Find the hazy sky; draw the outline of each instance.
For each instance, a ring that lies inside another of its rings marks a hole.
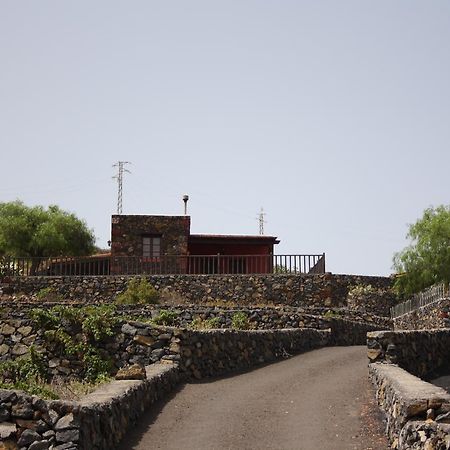
[[[99,245],[105,247],[110,233],[110,215],[116,211],[116,186],[111,165],[118,160],[132,161],[124,187],[124,213],[153,214],[182,214],[182,194],[189,194],[192,232],[258,234],[257,214],[262,205],[267,213],[266,233],[280,237],[277,253],[326,253],[328,270],[337,273],[390,274],[393,253],[404,247],[407,224],[415,221],[427,206],[450,203],[450,1],[270,0],[182,1],[34,1],[0,0],[0,202],[21,199],[28,204],[56,204],[81,216],[95,231]]]

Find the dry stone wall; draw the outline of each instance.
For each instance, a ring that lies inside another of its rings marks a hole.
[[[16,391],[0,390],[0,433],[4,442],[8,442],[9,448],[28,450],[67,450],[71,449],[100,450],[113,449],[121,439],[126,439],[126,429],[135,422],[144,409],[171,390],[180,380],[199,379],[244,370],[257,365],[323,346],[329,342],[330,332],[310,329],[243,331],[222,330],[196,331],[166,328],[167,336],[172,336],[170,350],[173,354],[164,356],[159,363],[147,367],[147,381],[115,381],[77,402],[59,401],[48,401]],[[135,323],[122,324],[122,332],[134,338],[149,335],[139,334],[139,325]]]
[[[184,328],[197,316],[205,320],[220,318],[222,322],[214,328],[221,326],[231,328],[232,316],[238,312],[244,312],[248,317],[254,329],[265,330],[270,334],[277,329],[310,329],[331,330],[328,345],[365,345],[367,332],[377,330],[384,326],[360,321],[352,321],[339,317],[327,317],[297,313],[293,310],[277,309],[238,309],[222,310],[215,308],[205,308],[190,310],[176,310],[177,318],[173,325]],[[132,316],[139,316],[140,320],[131,321],[124,318],[113,330],[113,336],[97,344],[104,356],[113,362],[115,370],[126,365],[137,363],[143,365],[156,362],[162,359],[176,361],[180,358],[177,344],[179,340],[177,327],[159,327],[142,321],[157,317],[161,311],[124,308],[124,310],[118,310],[117,315]],[[77,355],[68,355],[63,352],[61,347],[45,339],[44,334],[29,317],[29,309],[22,309],[14,313],[6,312],[0,323],[0,362],[26,355],[32,346],[44,355],[49,368],[49,375],[65,377],[82,377],[83,368]],[[18,318],[4,319],[12,315]]]
[[[324,346],[329,342],[330,332],[310,329],[292,330],[278,330],[268,331],[264,330],[254,331],[219,330],[201,331],[184,330],[180,336],[179,350],[181,355],[180,370],[190,379],[200,379],[224,374],[239,370],[244,370],[256,365],[271,362],[278,359],[288,357],[295,354]]]
[[[116,315],[124,317],[133,317],[148,320],[158,317],[162,311],[169,311],[175,314],[173,325],[179,327],[187,327],[196,319],[209,320],[214,319],[218,328],[230,328],[232,324],[232,318],[237,313],[244,313],[249,319],[253,329],[306,328],[315,328],[322,329],[330,327],[331,319],[361,322],[374,326],[370,329],[387,330],[392,328],[392,321],[388,318],[346,308],[305,308],[284,306],[264,307],[246,307],[206,306],[192,304],[175,306],[171,305],[115,305]],[[62,305],[66,303],[49,303],[19,302],[15,300],[1,302],[0,319],[23,319],[29,317],[30,311],[35,308],[49,309],[57,305]],[[85,304],[71,302],[70,306],[82,308]]]
[[[170,298],[179,298],[188,303],[203,304],[207,302],[232,302],[241,306],[272,303],[283,305],[309,307],[348,307],[348,293],[355,285],[369,285],[385,294],[372,301],[360,302],[353,299],[352,308],[376,315],[384,316],[388,315],[388,307],[393,305],[396,301],[391,290],[392,278],[349,275],[335,275],[327,273],[312,275],[235,275],[231,276],[215,275],[180,275],[146,276],[150,283],[163,295]],[[130,277],[117,276],[91,277],[23,277],[4,279],[1,288],[5,294],[24,294],[31,296],[43,289],[49,287],[69,301],[78,300],[86,303],[109,302],[119,293],[123,292]]]
[[[165,396],[180,382],[179,369],[173,365],[156,364],[146,368],[148,379],[139,381],[127,380],[113,382],[103,386],[94,393],[88,395],[78,402],[64,401],[49,401],[28,395],[20,391],[0,390],[0,433],[1,437],[0,448],[28,450],[113,450],[121,440],[126,439],[127,428],[136,423],[143,411],[156,401]]]
[[[409,313],[403,315],[393,320],[395,330],[418,330],[433,329],[450,328],[450,298],[444,298],[446,299],[439,300],[424,306]]]
[[[442,330],[400,331],[381,331],[369,332],[367,336],[368,356],[371,362],[382,362],[398,365],[412,374],[421,378],[430,379],[437,376],[447,374],[450,369],[450,329]]]
[[[114,371],[123,366],[137,363],[143,365],[157,362],[161,360],[178,360],[180,355],[171,348],[175,339],[174,330],[166,327],[157,327],[139,322],[129,321],[121,323],[115,327],[113,337],[100,343],[99,347],[102,351],[114,364]],[[29,319],[11,319],[0,322],[0,361],[5,361],[17,358],[27,354],[32,346],[37,351],[43,355],[50,375],[51,376],[80,378],[83,370],[78,355],[69,355],[62,353],[60,348],[45,339],[43,330],[37,328],[33,321]]]
[[[396,365],[375,363],[369,365],[369,377],[375,389],[377,401],[386,418],[386,430],[391,443],[391,448],[401,450],[421,449],[425,450],[438,449],[447,449],[449,445],[449,438],[450,426],[448,417],[450,413],[450,395],[443,389],[425,382],[407,372]]]

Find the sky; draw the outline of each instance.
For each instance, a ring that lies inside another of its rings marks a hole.
[[[0,203],[19,199],[29,205],[57,205],[82,217],[96,234],[98,246],[105,247],[110,236],[111,214],[116,213],[117,193],[113,164],[119,160],[131,162],[123,184],[123,214],[183,214],[182,195],[188,194],[193,233],[259,234],[258,214],[262,206],[266,214],[265,233],[279,237],[278,254],[326,253],[327,272],[388,276],[392,271],[392,255],[405,247],[408,224],[415,222],[429,205],[450,204],[450,2],[405,0],[320,0],[132,1],[96,0],[20,2],[16,0],[0,0]]]

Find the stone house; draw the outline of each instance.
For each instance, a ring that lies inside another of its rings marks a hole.
[[[113,215],[111,230],[111,273],[126,273],[138,271],[145,273],[183,273],[204,274],[227,273],[231,274],[262,273],[272,273],[274,246],[280,242],[275,236],[258,235],[254,236],[242,235],[191,234],[190,229],[191,220],[189,216],[139,215]]]

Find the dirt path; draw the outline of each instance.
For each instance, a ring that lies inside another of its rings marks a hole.
[[[242,374],[203,383],[185,385],[164,404],[157,404],[152,410],[130,434],[120,450],[179,449],[199,450],[208,449],[240,449],[359,450],[365,449],[383,450],[387,447],[377,409],[373,403],[367,379],[366,347],[335,347],[316,350]]]

